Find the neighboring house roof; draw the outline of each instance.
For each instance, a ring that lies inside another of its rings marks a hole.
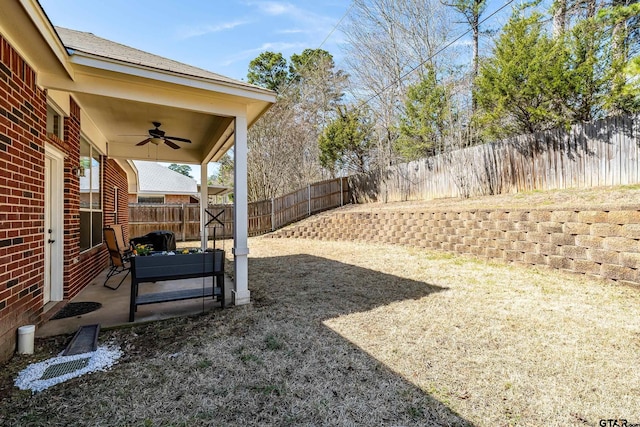
[[[255,88],[257,88],[253,85],[202,69],[149,53],[96,36],[91,33],[74,30],[56,26],[55,29],[71,56],[75,50],[101,57],[121,61],[132,64],[144,66],[194,77],[198,77]]]
[[[134,161],[134,164],[138,172],[138,178],[139,182],[138,189],[138,194],[147,194],[151,193],[162,194],[179,194],[198,195],[198,187],[195,180],[165,167],[154,162]]]

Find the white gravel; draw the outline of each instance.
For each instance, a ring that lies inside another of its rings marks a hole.
[[[104,371],[114,365],[121,356],[122,352],[118,346],[100,346],[96,351],[92,352],[68,356],[64,356],[60,355],[44,361],[32,364],[21,371],[15,381],[15,386],[22,390],[30,390],[34,393],[42,391],[52,386],[91,372]],[[76,370],[67,374],[44,380],[40,379],[48,367],[58,364],[86,358],[90,358],[87,366],[81,369]]]

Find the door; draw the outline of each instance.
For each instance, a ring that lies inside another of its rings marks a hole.
[[[51,227],[51,215],[50,211],[51,201],[51,167],[52,161],[50,157],[45,156],[45,178],[44,182],[45,186],[44,192],[45,202],[45,212],[44,237],[45,241],[44,248],[44,258],[45,262],[44,271],[44,276],[43,303],[46,304],[51,301],[51,250],[53,229]]]
[[[62,263],[63,237],[63,175],[64,155],[59,151],[47,145],[45,149],[44,204],[44,263],[43,304],[53,301],[61,301],[63,297],[63,267]]]

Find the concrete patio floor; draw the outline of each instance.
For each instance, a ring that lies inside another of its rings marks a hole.
[[[103,286],[108,269],[106,269],[74,298],[69,302],[98,302],[102,304],[101,308],[89,313],[62,319],[49,320],[36,329],[36,337],[44,337],[74,333],[81,325],[100,324],[101,328],[132,324],[128,322],[131,285],[130,274],[116,291]],[[220,303],[209,297],[144,305],[138,307],[133,324],[182,316],[197,314],[215,309],[220,309]],[[139,294],[169,290],[211,287],[213,278],[209,277],[140,284]],[[229,305],[231,298],[232,280],[225,275],[225,302]],[[66,304],[62,303],[53,304],[46,314],[52,317]],[[110,286],[116,286],[122,277],[122,273],[113,277],[109,281]]]

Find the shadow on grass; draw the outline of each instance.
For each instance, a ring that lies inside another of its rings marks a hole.
[[[369,311],[382,306],[410,299],[419,299],[449,289],[319,257],[304,254],[299,255],[264,258],[251,258],[249,266],[249,281],[255,309],[268,310],[277,318],[286,318],[300,329],[310,331],[315,329],[326,342],[318,343],[318,337],[309,332],[309,339],[319,346],[333,346],[336,352],[352,351],[357,353],[358,362],[353,362],[354,355],[345,358],[348,362],[345,367],[343,358],[338,357],[337,366],[332,366],[337,372],[324,372],[323,375],[336,378],[327,380],[327,385],[333,384],[341,390],[334,392],[345,399],[355,391],[349,384],[368,383],[372,388],[381,387],[385,390],[369,390],[358,398],[376,400],[376,417],[385,424],[384,419],[394,425],[440,425],[473,426],[470,422],[454,412],[447,406],[396,373],[344,337],[324,325],[323,321],[344,315]],[[388,396],[403,396],[399,401]],[[287,335],[286,326],[281,332]],[[305,343],[297,343],[304,349]],[[390,406],[384,409],[385,402]]]
[[[278,305],[290,303],[311,305],[316,316],[324,320],[341,315],[372,310],[374,308],[409,299],[419,299],[436,292],[446,291],[446,288],[396,276],[311,255],[303,254],[299,255],[263,258],[249,258],[249,285],[251,289],[253,302],[257,306]]]
[[[324,324],[326,320],[352,313],[364,312],[407,299],[419,299],[448,289],[311,255],[249,258],[249,279],[253,306],[211,311],[202,315],[149,323],[103,332],[100,339],[117,342],[126,355],[111,371],[70,380],[34,396],[17,393],[0,403],[0,425],[89,425],[282,426],[473,426],[470,422],[454,412],[444,403],[418,387]]]

